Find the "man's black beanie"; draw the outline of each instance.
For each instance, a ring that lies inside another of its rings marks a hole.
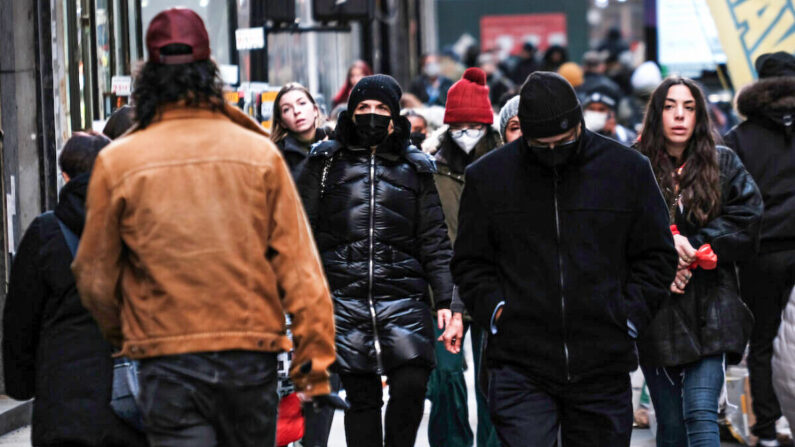
[[[583,115],[579,100],[571,84],[558,74],[551,72],[536,71],[532,73],[521,87],[518,117],[524,138],[543,138],[562,134],[579,125],[583,119]]]
[[[758,57],[755,63],[755,67],[759,78],[762,79],[771,77],[788,76],[795,76],[795,56],[783,51],[772,53],[767,53]]]
[[[393,118],[400,116],[400,100],[402,95],[402,91],[397,81],[392,76],[381,74],[363,77],[353,88],[348,99],[347,109],[352,116],[355,112],[356,106],[361,102],[367,100],[377,100],[382,102],[389,107]]]

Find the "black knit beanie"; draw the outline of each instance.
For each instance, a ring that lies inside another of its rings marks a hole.
[[[402,95],[402,91],[397,81],[392,76],[381,74],[363,77],[353,88],[348,99],[347,109],[352,116],[355,112],[356,106],[361,102],[367,100],[377,100],[382,102],[389,107],[393,118],[400,116],[400,100]]]
[[[771,77],[788,76],[795,76],[795,56],[783,51],[772,53],[767,53],[758,57],[755,63],[755,67],[759,78],[762,79]]]
[[[543,138],[562,134],[579,125],[583,119],[582,110],[577,96],[571,84],[558,74],[551,72],[536,71],[532,73],[521,87],[518,117],[524,138]]]

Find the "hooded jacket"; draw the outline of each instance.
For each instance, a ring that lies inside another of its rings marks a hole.
[[[736,152],[760,189],[764,203],[764,211],[761,224],[760,253],[788,250],[795,250],[795,76],[769,78],[758,81],[743,89],[737,96],[737,110],[748,119],[731,129],[724,137],[725,144]]]
[[[85,218],[85,197],[89,177],[87,173],[75,177],[63,187],[55,212],[42,214],[34,220],[23,237],[13,264],[3,318],[3,361],[6,393],[19,401],[33,398],[32,445],[51,445],[74,444],[90,446],[146,446],[145,437],[116,417],[110,406],[113,372],[112,347],[104,338],[92,316],[81,304],[70,267],[72,256],[55,216],[77,235],[82,234]]]
[[[239,350],[277,352],[293,347],[285,332],[285,312],[293,314],[292,332],[295,345],[291,376],[297,389],[311,395],[329,393],[327,367],[334,361],[332,305],[320,262],[300,200],[282,156],[257,124],[231,105],[225,113],[175,104],[162,109],[156,121],[111,143],[97,158],[88,192],[86,228],[73,268],[84,305],[92,312],[104,334],[113,342],[122,344],[122,354],[136,359],[188,353]]]
[[[743,356],[753,323],[753,315],[740,298],[739,283],[735,263],[752,257],[758,244],[759,224],[763,206],[759,190],[736,154],[726,147],[718,146],[721,189],[721,214],[704,225],[698,225],[686,218],[688,210],[677,209],[675,220],[678,229],[696,249],[707,243],[711,245],[718,259],[718,267],[713,270],[695,269],[683,295],[669,294],[661,303],[660,309],[639,344],[642,364],[652,366],[677,366],[696,361],[707,356],[726,353],[729,364],[738,363]]]
[[[627,373],[638,366],[634,339],[630,336],[629,320],[642,335],[674,277],[677,257],[669,227],[667,209],[647,159],[638,153],[600,135],[584,130],[577,151],[565,165],[552,169],[540,163],[521,138],[484,156],[467,169],[452,271],[463,301],[476,322],[489,329],[497,304],[505,302],[496,333],[489,336],[486,356],[489,367],[505,364],[520,368],[531,376],[556,383],[580,381],[605,375]]]
[[[435,363],[433,323],[427,300],[427,291],[430,284],[438,308],[449,308],[452,290],[449,262],[452,254],[439,198],[433,179],[435,167],[431,158],[408,143],[410,125],[405,117],[395,117],[395,131],[372,153],[369,148],[356,147],[353,123],[347,112],[342,112],[336,130],[337,140],[323,142],[314,147],[298,183],[331,288],[335,306],[337,370],[344,373],[383,373],[408,362],[433,367]]]

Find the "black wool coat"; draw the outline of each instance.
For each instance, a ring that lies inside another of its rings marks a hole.
[[[337,357],[336,370],[346,373],[363,373],[384,372],[407,363],[433,367],[435,363],[433,323],[428,302],[428,285],[432,288],[437,308],[448,308],[453,293],[449,264],[452,253],[442,210],[433,177],[435,166],[432,159],[408,143],[408,121],[402,117],[397,120],[395,132],[372,154],[370,149],[355,147],[351,119],[343,112],[336,131],[339,139],[323,142],[314,147],[297,184],[316,240],[333,296],[335,312]]]
[[[638,364],[635,342],[628,321],[642,334],[674,279],[677,258],[668,222],[668,213],[648,160],[636,151],[584,129],[577,152],[566,165],[553,169],[540,164],[521,138],[486,155],[468,168],[461,203],[452,272],[464,303],[477,324],[488,329],[497,304],[505,302],[496,333],[489,336],[486,358],[490,367],[505,364],[520,368],[532,377],[556,383],[580,381],[632,371]]]
[[[696,224],[686,217],[688,211],[678,209],[675,217],[678,230],[697,249],[704,244],[710,244],[718,259],[718,267],[713,270],[695,269],[683,295],[670,294],[664,299],[657,314],[639,344],[642,364],[652,366],[677,366],[693,362],[707,356],[725,353],[729,364],[739,362],[743,356],[753,323],[753,316],[740,297],[736,263],[751,258],[757,249],[761,215],[763,207],[761,195],[754,181],[736,154],[726,147],[718,146],[722,202],[720,215],[703,225]]]
[[[53,213],[47,213],[36,218],[25,233],[13,261],[7,298],[3,316],[3,362],[6,394],[18,400],[34,398],[32,422],[32,445],[141,446],[147,445],[144,436],[117,418],[110,407],[113,366],[111,345],[105,340],[91,315],[81,304],[71,269],[72,256]],[[63,187],[55,213],[77,236],[82,233],[85,216],[85,198],[89,175],[77,176]]]

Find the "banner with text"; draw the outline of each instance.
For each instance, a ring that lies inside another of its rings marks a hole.
[[[760,0],[748,1],[726,0],[707,0],[718,29],[719,37],[723,48],[728,58],[728,67],[735,89],[738,89],[754,80],[758,76],[753,65],[759,56],[766,53],[781,51],[795,53],[795,0]]]

